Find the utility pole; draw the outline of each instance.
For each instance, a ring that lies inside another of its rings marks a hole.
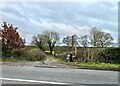
[[[74,54],[74,36],[72,34],[72,54]]]
[[[77,51],[76,40],[73,34],[72,37],[72,54],[75,54],[75,57],[77,55]]]

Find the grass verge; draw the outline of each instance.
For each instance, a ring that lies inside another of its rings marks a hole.
[[[114,64],[106,63],[102,63],[88,62],[84,63],[86,62],[63,62],[67,65],[74,66],[86,68],[91,69],[98,69],[111,70],[116,70],[120,71],[120,64]]]
[[[105,70],[114,70],[112,71],[116,70],[114,71],[120,71],[120,64],[117,64],[105,63],[91,62],[66,62],[58,58],[53,57],[55,58],[53,59],[56,59],[58,64],[63,64],[73,66],[75,66],[79,68],[92,69]]]

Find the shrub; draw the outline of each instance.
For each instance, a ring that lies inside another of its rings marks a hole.
[[[78,49],[76,59],[77,61],[86,62],[96,62],[97,60],[98,55],[99,53],[104,51],[104,48],[78,48],[77,51]]]
[[[100,62],[111,63],[120,63],[120,48],[106,48],[104,52],[99,53],[98,59]]]
[[[40,60],[38,61],[43,60],[44,60],[46,56],[46,55],[42,50],[38,49],[31,49],[29,52],[28,50],[29,56],[27,59],[28,61],[29,59],[32,60],[32,59],[35,60]]]
[[[55,54],[55,57],[60,59],[64,61],[66,61],[67,53],[62,53],[64,54]]]
[[[13,51],[15,52],[11,53],[10,54],[10,56],[6,57],[3,57],[3,61],[6,59],[13,60],[17,59],[15,60],[21,60],[34,61],[38,61],[45,60],[46,54],[42,51],[41,50],[34,47],[26,47],[22,49],[15,50]],[[8,54],[9,54],[9,53],[6,53]]]

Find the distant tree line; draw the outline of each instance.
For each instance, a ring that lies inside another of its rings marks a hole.
[[[110,33],[105,33],[107,32],[101,31],[102,30],[95,28],[97,27],[93,27],[90,31],[90,35],[85,35],[80,37],[76,35],[68,36],[64,38],[63,39],[63,43],[64,43],[69,46],[72,46],[72,42],[74,45],[78,45],[82,47],[88,47],[89,44],[91,47],[103,47],[101,48],[106,47],[107,47],[111,45],[113,40],[114,40]],[[74,41],[72,41],[72,37],[74,37]]]
[[[91,28],[89,32],[90,34],[91,35],[87,35],[79,36],[75,34],[71,36],[67,36],[63,38],[63,43],[67,45],[67,46],[71,46],[73,51],[75,46],[83,47],[85,48],[89,46],[94,47],[98,47],[96,48],[103,47],[101,48],[106,47],[107,47],[111,45],[113,40],[114,40],[110,33],[105,33],[107,32],[101,31],[102,30],[95,28],[97,27],[92,27],[94,28]],[[39,35],[33,36],[32,40],[33,38],[32,44],[37,45],[41,50],[45,51],[45,48],[48,47],[49,47],[50,52],[52,55],[52,52],[56,44],[59,40],[60,39],[59,34],[58,32],[52,31],[46,31],[41,34],[37,34]]]

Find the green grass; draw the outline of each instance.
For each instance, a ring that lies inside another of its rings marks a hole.
[[[120,64],[114,64],[106,63],[102,63],[88,62],[84,63],[86,62],[65,62],[65,64],[73,66],[84,67],[89,67],[99,69],[119,69],[120,65]]]
[[[57,63],[60,64],[60,63],[72,66],[83,67],[87,67],[89,70],[89,68],[93,69],[91,68],[98,69],[103,69],[114,70],[118,69],[117,70],[119,69],[120,71],[120,64],[117,64],[105,63],[91,62],[66,62],[58,58],[53,57],[57,60]]]
[[[98,69],[111,70],[120,70],[120,64],[116,64],[104,63],[88,62],[66,62],[58,58],[53,57],[55,58],[53,59],[56,59],[58,64],[62,64],[60,63],[68,65],[73,66],[81,67],[91,69]]]

